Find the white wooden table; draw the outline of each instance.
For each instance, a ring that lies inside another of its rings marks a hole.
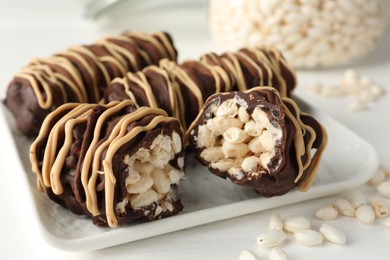
[[[338,196],[323,198],[210,224],[93,252],[74,253],[58,250],[48,245],[41,235],[34,218],[31,214],[33,206],[26,202],[29,195],[28,191],[20,189],[20,181],[24,173],[15,171],[12,166],[18,163],[15,155],[8,152],[11,141],[4,138],[5,123],[1,119],[0,126],[0,226],[0,259],[189,259],[237,259],[241,250],[250,249],[257,253],[262,260],[267,258],[268,251],[257,247],[255,240],[256,236],[267,229],[267,223],[271,214],[279,213],[282,217],[296,215],[311,217],[317,208],[332,203]],[[34,1],[4,0],[0,2],[0,98],[4,98],[7,85],[15,73],[32,58],[38,56],[47,56],[72,44],[81,43],[88,43],[108,33],[118,33],[126,29],[148,31],[163,29],[172,33],[180,53],[180,59],[195,58],[203,53],[218,49],[211,43],[207,30],[207,12],[200,8],[150,10],[142,14],[129,13],[126,9],[113,10],[120,15],[97,22],[82,20],[83,3],[75,0],[63,1],[38,0]],[[377,150],[382,164],[390,168],[390,94],[383,97],[366,111],[353,113],[346,110],[348,98],[334,99],[330,100],[308,94],[305,88],[310,82],[337,83],[346,67],[340,67],[335,69],[298,71],[299,84],[296,93],[331,116],[338,120],[370,142]],[[282,248],[294,259],[389,259],[390,251],[390,229],[386,229],[379,220],[372,225],[365,225],[349,218],[340,218],[329,223],[341,228],[348,236],[348,244],[344,246],[328,244],[312,248],[301,246],[290,238]],[[352,67],[369,76],[382,85],[390,92],[390,33],[389,29],[378,50]],[[321,223],[314,220],[314,225],[317,229]]]

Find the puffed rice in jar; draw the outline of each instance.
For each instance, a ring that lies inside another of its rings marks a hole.
[[[326,67],[348,63],[367,54],[376,47],[384,32],[387,13],[387,0],[382,0],[210,0],[210,16],[209,23],[212,36],[216,43],[222,48],[231,50],[246,46],[251,47],[266,44],[279,48],[293,66],[300,68]]]

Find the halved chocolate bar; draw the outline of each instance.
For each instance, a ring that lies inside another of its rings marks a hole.
[[[215,174],[224,178],[228,178],[237,184],[253,188],[262,196],[268,197],[283,194],[297,186],[303,191],[307,190],[310,186],[317,170],[318,164],[327,142],[327,135],[325,129],[312,117],[300,111],[296,102],[289,98],[280,96],[279,92],[275,89],[270,87],[261,87],[242,92],[234,92],[214,94],[207,100],[202,110],[187,132],[190,144],[200,162],[205,165]],[[311,152],[316,149],[315,155]]]
[[[143,107],[137,109],[132,101],[127,100],[122,102],[115,101],[105,105],[69,103],[61,106],[47,116],[43,124],[39,135],[30,148],[30,157],[33,172],[37,174],[38,187],[47,194],[50,199],[78,214],[85,214],[91,216],[95,224],[113,227],[137,220],[153,220],[177,214],[183,207],[180,201],[176,196],[177,185],[184,176],[184,164],[183,131],[178,120],[172,117],[168,117],[165,110]]]

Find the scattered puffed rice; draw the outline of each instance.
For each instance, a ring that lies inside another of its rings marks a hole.
[[[319,245],[323,242],[323,238],[321,234],[317,231],[309,229],[305,229],[307,230],[302,230],[294,232],[294,236],[298,242],[302,245],[309,246],[314,246]]]
[[[388,179],[390,176],[390,169],[383,167],[382,166],[383,171],[384,169],[385,175]]]
[[[258,236],[256,240],[258,245],[264,248],[270,248],[275,247],[282,243],[286,238],[286,234],[283,231],[279,230],[271,230]]]
[[[333,220],[337,218],[338,214],[338,212],[336,208],[332,206],[326,206],[318,209],[315,214],[315,217],[321,220]]]
[[[277,247],[270,249],[269,258],[271,260],[288,260],[289,258],[285,251],[278,247]]]
[[[311,229],[311,222],[308,218],[301,216],[286,217],[284,221],[278,214],[274,214],[270,217],[268,226],[271,230],[257,237],[257,244],[264,248],[271,248],[269,255],[269,259],[289,259],[288,255],[278,246],[288,237],[284,231],[292,233],[297,241],[302,245],[307,246],[313,246],[320,245],[324,239],[332,243],[339,244],[346,244],[347,238],[345,234],[340,229],[328,224],[322,224],[319,231]],[[355,217],[361,222],[367,224],[372,224],[376,218],[382,218],[389,215],[390,209],[385,199],[381,197],[377,196],[370,199],[368,204],[365,196],[361,191],[356,190],[345,193],[347,199],[341,198],[337,200],[333,206],[325,206],[318,209],[315,213],[315,217],[321,220],[335,220],[340,213],[346,216]],[[390,181],[382,182],[387,177],[387,170],[381,166],[368,183],[372,186],[376,186],[379,183],[381,183],[377,188],[380,193],[385,196],[390,196],[389,190],[390,188]],[[248,250],[243,250],[240,255],[240,260],[255,260],[259,258]],[[386,227],[390,228],[390,218],[386,218],[383,222]]]
[[[371,186],[377,186],[383,182],[384,182],[386,178],[386,174],[384,169],[381,167],[378,168],[378,169],[367,183]]]
[[[319,83],[312,83],[307,86],[307,90],[312,93],[319,94],[321,94],[323,89],[323,85]]]
[[[356,208],[357,208],[362,205],[367,203],[367,199],[366,198],[362,192],[355,190],[354,191],[350,191],[346,193],[346,197],[349,202]]]
[[[368,107],[367,103],[359,101],[360,100],[354,100],[350,102],[348,106],[348,110],[352,112],[356,112],[366,110]]]
[[[297,231],[309,229],[311,228],[311,221],[307,218],[300,216],[296,217],[289,217],[284,220],[284,225],[283,227],[285,231],[293,233]]]
[[[386,202],[382,197],[375,197],[370,200],[371,206],[372,206],[376,217],[381,218],[381,217],[385,217],[389,215],[389,207]]]
[[[323,87],[321,92],[320,93],[321,96],[327,98],[331,98],[340,97],[345,95],[345,92],[338,86],[325,86],[327,87]]]
[[[387,182],[384,182],[377,186],[377,189],[380,194],[385,197],[390,198],[390,181],[385,181]]]
[[[352,93],[356,92],[356,88],[359,86],[358,79],[359,77],[355,69],[347,69],[344,73],[343,77],[340,82],[340,87],[347,93]]]
[[[239,260],[257,260],[259,259],[254,253],[249,250],[245,250],[241,251],[241,252],[239,256]]]
[[[283,221],[279,215],[278,214],[274,214],[270,217],[269,224],[269,229],[274,230],[283,230]]]
[[[389,229],[390,227],[390,218],[386,218],[388,219],[385,219],[384,223],[386,227],[387,226]]]
[[[330,242],[337,244],[345,244],[347,240],[345,234],[340,230],[339,229],[327,224],[323,224],[319,230],[323,237]]]
[[[360,206],[359,206],[356,211],[356,218],[361,222],[365,224],[371,224],[374,222],[375,218],[375,214],[373,209],[370,205],[364,204]]]
[[[386,90],[382,87],[377,85],[372,85],[370,90],[372,90],[370,91],[374,94],[373,95],[377,96],[381,96],[386,94]]]
[[[356,214],[354,206],[347,200],[343,198],[336,200],[334,207],[342,214],[342,215],[351,217],[355,217]]]
[[[348,96],[353,98],[348,105],[348,110],[353,112],[357,111],[361,111],[367,109],[370,103],[375,101],[386,93],[385,89],[372,81],[369,77],[360,75],[353,69],[346,70],[342,79],[339,85],[333,86],[323,86],[322,84],[318,83],[308,85],[307,89],[312,93],[314,93],[326,98],[333,98],[343,96]]]

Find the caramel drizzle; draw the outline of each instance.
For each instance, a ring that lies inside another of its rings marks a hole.
[[[147,52],[139,48],[133,39],[131,38],[126,37],[122,35],[112,35],[108,37],[108,40],[113,40],[111,39],[117,40],[128,43],[129,44],[134,48],[137,49],[139,55],[140,54],[141,55],[144,61],[146,61],[147,64],[153,64],[153,62]],[[121,54],[123,54],[130,60],[134,60],[134,55],[125,51]],[[125,48],[120,47],[121,48],[117,50],[120,51],[121,51]],[[133,34],[131,37],[135,37],[134,33]],[[138,35],[142,37],[142,35],[140,34]]]
[[[60,88],[63,84],[64,81],[68,87],[69,86],[71,91],[76,95],[76,101],[87,102],[87,96],[86,89],[82,81],[81,76],[78,71],[74,70],[73,65],[66,59],[62,57],[51,57],[47,58],[40,58],[34,59],[30,62],[30,66],[26,67],[24,71],[28,71],[29,68],[36,68],[44,70],[49,76]],[[50,65],[55,65],[59,66],[63,69],[72,76],[70,78],[58,72],[55,72]],[[61,88],[64,92],[66,89]]]
[[[234,53],[228,52],[219,56],[213,53],[208,54],[201,56],[201,62],[206,63],[213,64],[225,67],[229,72],[231,78],[236,81],[233,83],[236,85],[238,90],[243,91],[247,90],[250,86],[245,86],[245,80],[241,66],[238,58],[243,59],[249,63],[251,67],[257,71],[260,82],[258,82],[258,86],[270,86],[275,87],[278,89],[282,96],[287,96],[290,91],[295,87],[296,77],[294,71],[277,49],[267,46],[263,46],[255,48],[248,48],[242,49]],[[291,82],[287,82],[283,75],[283,72],[289,74],[292,78]],[[276,79],[278,86],[273,86],[273,78]]]
[[[324,152],[328,142],[328,137],[326,129],[320,124],[322,135],[323,133],[323,138],[322,142],[314,155],[311,159],[311,162],[308,168],[308,175],[305,179],[300,182],[299,186],[299,190],[303,192],[307,191],[311,186],[314,180],[319,167],[319,164]]]
[[[139,106],[134,95],[132,91],[130,91],[130,87],[127,78],[116,78],[110,83],[117,83],[123,86],[126,94],[130,99],[131,100],[138,106]]]
[[[56,158],[51,167],[50,174],[50,183],[54,194],[59,195],[63,193],[63,189],[60,178],[62,169],[66,158],[69,153],[71,146],[73,142],[73,136],[72,131],[77,124],[86,123],[90,112],[88,109],[87,111],[80,115],[78,118],[70,119],[65,123],[65,138],[64,142],[57,155]]]
[[[111,79],[109,72],[103,62],[102,58],[97,56],[85,46],[72,46],[66,51],[69,53],[81,53],[89,57],[97,66],[101,72],[103,76],[105,82],[109,82]],[[100,94],[98,90],[98,82],[97,84],[98,75],[94,73],[92,79],[96,79],[96,85],[93,86],[93,89],[96,89],[99,98],[96,101],[100,99]]]
[[[152,34],[153,37],[140,33],[134,32],[126,32],[122,35],[124,35],[133,39],[137,39],[136,38],[149,42],[155,46],[158,51],[162,56],[167,58],[170,60],[176,60],[176,52],[172,44],[168,39],[168,35],[160,31],[161,32],[156,32]],[[160,38],[160,41],[156,40]]]
[[[238,60],[234,55],[233,53],[226,53],[227,58],[225,58],[223,57],[222,59],[227,67],[228,67],[230,71],[230,76],[231,74],[234,79],[235,77],[235,84],[237,84],[238,90],[242,91],[246,89],[246,85],[244,77],[240,64]]]
[[[125,74],[128,69],[127,68],[127,63],[125,59],[124,59],[122,55],[129,59],[131,64],[132,64],[134,69],[137,70],[139,69],[139,66],[133,53],[128,52],[126,49],[120,46],[114,44],[106,38],[99,40],[96,43],[105,47],[106,49],[112,56],[108,56],[112,62],[116,62],[117,67],[121,70],[123,76]]]
[[[50,131],[47,141],[47,144],[45,148],[44,157],[42,161],[42,174],[43,182],[44,186],[48,187],[52,187],[53,193],[57,195],[61,194],[63,190],[61,183],[56,177],[60,174],[62,167],[53,168],[53,166],[59,166],[59,164],[54,162],[58,159],[57,154],[57,146],[60,145],[59,140],[65,124],[71,119],[76,118],[82,115],[89,110],[95,106],[94,104],[84,104],[86,105],[76,107],[65,115],[50,129],[43,129],[43,131]]]
[[[232,84],[230,79],[228,75],[222,68],[222,67],[210,65],[210,64],[203,63],[202,65],[208,69],[212,74],[214,78],[216,83],[215,84],[216,90],[215,88],[215,93],[226,92],[228,92],[232,91]],[[226,87],[223,89],[222,90],[222,85]]]
[[[131,73],[127,74],[127,79],[133,82],[142,88],[143,92],[145,93],[147,98],[148,106],[152,108],[157,108],[157,102],[152,89],[144,73],[140,72],[136,72],[138,73]]]
[[[264,83],[264,77],[263,72],[261,67],[257,65],[255,61],[242,53],[238,52],[240,53],[237,53],[237,56],[239,56],[243,59],[245,60],[256,70],[260,80],[259,85],[260,86],[269,85],[267,86],[271,86],[273,85],[265,84]],[[267,75],[270,75],[271,78],[268,79],[269,82],[272,82],[272,72],[269,66],[265,66],[265,67],[267,71]],[[243,91],[247,89],[247,87],[245,83],[243,86],[239,86],[239,90]],[[239,75],[242,77],[243,77],[242,71]],[[263,61],[263,64],[267,63]],[[243,79],[239,81],[243,81],[245,79]],[[259,57],[258,60],[260,60]]]
[[[61,106],[48,115],[45,119],[42,125],[38,136],[30,147],[30,159],[32,166],[32,170],[37,176],[37,184],[40,191],[44,191],[44,187],[52,187],[53,193],[59,196],[63,191],[59,177],[67,155],[73,140],[71,131],[75,125],[86,121],[91,109],[97,105],[93,104],[87,104],[69,103]],[[44,151],[43,159],[39,160],[36,153],[37,151],[37,145],[44,141],[46,144]],[[65,137],[64,142],[59,150],[59,154],[56,155],[58,140],[63,130],[65,129]],[[52,126],[49,125],[61,114],[66,112],[66,114],[62,117]],[[114,101],[104,106],[108,108],[119,103],[119,101]],[[39,161],[42,161],[42,167],[39,166]],[[125,104],[133,104],[130,100]]]
[[[88,102],[96,102],[101,99],[99,91],[98,78],[100,76],[89,67],[87,58],[82,55],[85,55],[91,59],[100,70],[104,78],[107,83],[112,80],[108,68],[104,64],[106,62],[114,66],[120,71],[121,75],[125,75],[128,70],[128,66],[124,56],[129,60],[131,68],[135,70],[141,69],[135,57],[138,53],[149,66],[153,62],[149,54],[137,45],[136,40],[140,41],[149,42],[156,50],[162,58],[176,59],[176,53],[172,44],[168,39],[166,34],[159,32],[150,35],[134,32],[127,32],[120,36],[109,36],[97,41],[95,44],[103,47],[108,51],[109,55],[98,57],[85,46],[73,46],[50,57],[37,59],[32,60],[28,66],[24,68],[15,77],[22,78],[28,81],[33,90],[38,101],[39,106],[43,109],[50,109],[53,105],[53,91],[47,81],[49,81],[57,85],[63,95],[63,104],[70,100],[65,89],[69,88],[75,97],[70,101],[83,103]],[[66,56],[74,57],[86,70],[92,81],[91,91],[84,85],[81,73],[78,69]],[[116,39],[127,42],[134,47],[135,53],[109,40]],[[64,75],[53,70],[51,66],[58,65],[69,74]]]
[[[239,51],[236,53],[229,53],[228,58],[230,59],[225,59],[225,63],[230,67],[234,66],[235,70],[236,71],[232,74],[236,77],[238,89],[241,91],[247,90],[249,86],[246,86],[244,76],[239,62],[238,57],[240,57],[244,59],[258,72],[258,76],[261,81],[258,86],[268,86],[275,87],[278,89],[282,96],[287,96],[288,91],[286,82],[282,74],[282,68],[279,63],[284,59],[280,56],[270,55],[270,53],[279,53],[276,49],[265,47],[261,48],[251,48],[245,49],[249,52],[255,55],[255,59],[251,58],[248,54],[241,51]],[[256,63],[259,63],[263,65],[268,77],[266,82],[263,73],[263,69]],[[273,78],[277,78],[278,86],[273,86]],[[293,71],[290,67],[284,67],[285,69],[290,70],[291,74],[295,75]]]
[[[92,197],[93,197],[89,191],[88,187],[89,177],[90,168],[92,167],[92,162],[95,155],[95,148],[100,140],[101,132],[103,127],[107,121],[112,115],[117,113],[124,108],[134,103],[128,100],[121,102],[110,102],[107,110],[102,113],[99,117],[96,123],[94,130],[93,138],[86,152],[81,169],[81,181],[84,191],[85,189],[86,201],[86,207],[94,217],[100,213],[97,206],[97,201],[94,201]],[[94,175],[93,171],[92,173],[93,177]],[[96,178],[95,181],[96,184]]]
[[[199,110],[203,105],[204,101],[202,92],[200,91],[199,87],[183,69],[174,62],[165,59],[160,62],[160,67],[166,70],[167,70],[171,77],[171,79],[179,84],[182,83],[182,85],[188,89],[190,93],[192,93],[195,97],[197,101],[198,106]],[[180,95],[182,95],[182,93],[180,90]]]
[[[37,98],[38,103],[40,107],[44,109],[48,109],[52,106],[53,100],[53,96],[51,90],[51,88],[48,82],[54,83],[51,78],[48,78],[43,75],[34,69],[34,67],[29,67],[31,68],[26,68],[22,70],[22,72],[17,74],[16,77],[25,79],[25,80],[29,81],[32,88]],[[41,88],[42,87],[42,92],[47,93],[45,98],[43,93],[41,92]],[[38,82],[41,82],[39,87]],[[63,95],[64,98],[67,95]]]
[[[314,180],[314,178],[319,166],[320,159],[328,142],[327,133],[323,126],[319,123],[322,135],[322,141],[317,150],[314,156],[312,156],[311,151],[314,143],[317,138],[317,134],[314,128],[309,125],[304,123],[301,119],[301,115],[308,115],[302,112],[295,101],[287,97],[282,97],[273,87],[256,87],[246,92],[264,90],[268,90],[273,92],[282,101],[281,103],[286,115],[292,122],[295,128],[294,146],[296,157],[296,161],[298,165],[298,173],[294,183],[300,182],[299,187],[300,191],[306,191],[311,185]],[[310,136],[309,140],[305,144],[304,137],[308,131]],[[303,179],[303,173],[308,169],[307,177]],[[286,104],[293,106],[293,111],[290,110]],[[306,162],[303,164],[303,156],[306,156]]]
[[[146,67],[143,72],[145,73],[150,70],[158,74],[164,78],[166,83],[167,83],[167,87],[169,96],[170,111],[173,111],[173,115],[176,119],[180,117],[180,112],[182,108],[179,104],[180,102],[175,98],[178,94],[180,90],[179,90],[177,86],[173,86],[173,84],[169,78],[168,72],[165,70],[153,65]],[[152,88],[153,90],[153,86],[149,86]]]
[[[328,142],[327,133],[323,126],[319,123],[322,135],[322,141],[317,150],[314,156],[312,156],[311,151],[314,143],[317,138],[317,134],[314,128],[306,124],[301,120],[301,116],[306,114],[302,112],[295,101],[287,97],[281,97],[279,93],[274,88],[268,87],[262,87],[259,89],[267,89],[277,95],[282,102],[281,103],[286,115],[292,122],[295,128],[294,145],[296,157],[296,161],[298,164],[298,173],[294,183],[300,182],[299,187],[300,191],[306,191],[311,185],[319,166],[320,159]],[[307,131],[311,136],[305,145],[304,137]],[[303,173],[308,170],[306,178],[302,179]],[[292,112],[286,104],[290,105],[294,108]],[[303,164],[303,156],[306,155],[306,162]],[[247,92],[259,90],[257,87]]]
[[[60,56],[62,55],[69,56],[77,60],[83,67],[87,72],[89,75],[89,77],[92,81],[92,86],[96,86],[98,85],[97,80],[95,76],[94,72],[87,62],[86,61],[80,54],[75,51],[68,50],[67,52],[59,52],[54,55]],[[99,99],[99,92],[97,88],[91,88],[93,89],[89,90],[90,99],[94,101],[100,100]]]
[[[52,121],[65,111],[69,111],[75,108],[79,104],[73,103],[68,103],[55,110],[46,117],[41,127],[41,131],[40,131],[38,136],[35,140],[30,147],[30,161],[32,165],[32,170],[37,176],[37,185],[39,190],[43,192],[46,183],[50,183],[50,181],[44,180],[43,176],[43,172],[39,165],[39,161],[40,161],[37,157],[37,145],[44,140],[46,136],[50,130],[50,125]],[[50,175],[45,172],[45,176]]]

